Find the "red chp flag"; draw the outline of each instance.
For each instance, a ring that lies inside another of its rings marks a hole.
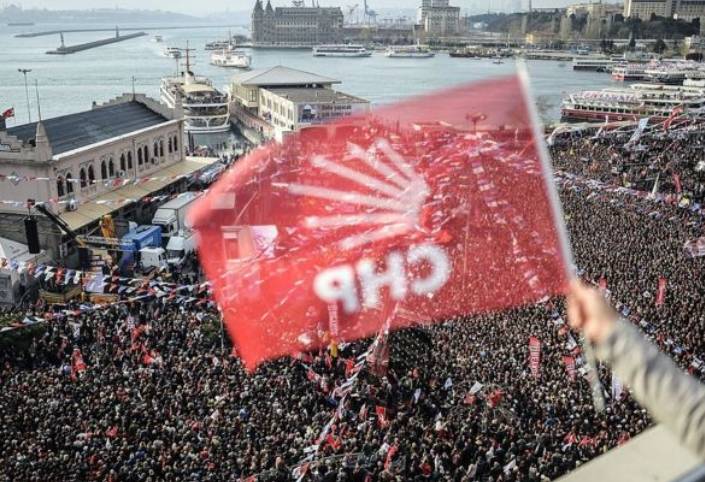
[[[419,323],[443,321],[451,317],[519,306],[563,291],[567,283],[565,249],[554,220],[558,218],[548,160],[542,163],[538,125],[533,124],[525,88],[517,75],[430,95],[324,125],[307,128],[286,138],[282,144],[269,143],[238,162],[193,208],[190,218],[200,235],[200,257],[236,348],[250,370],[264,360],[326,345],[316,326],[336,322],[327,332],[338,331],[338,341],[347,341],[375,334],[388,317],[392,329]],[[329,305],[338,305],[337,317],[330,318]]]
[[[658,287],[657,294],[655,302],[656,306],[660,306],[664,304],[666,295],[667,281],[666,277],[660,276],[658,280]]]
[[[10,108],[2,112],[2,113],[0,116],[1,118],[5,119],[9,118],[13,118],[15,115],[14,107],[12,108]]]
[[[538,378],[540,375],[540,368],[541,346],[540,340],[534,336],[529,337],[529,364],[531,373],[534,378]]]

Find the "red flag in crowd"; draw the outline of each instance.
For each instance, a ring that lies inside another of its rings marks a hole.
[[[70,377],[72,381],[77,381],[79,372],[86,371],[87,367],[83,359],[81,351],[75,347],[71,355],[71,368]]]
[[[575,381],[576,377],[576,372],[575,357],[568,355],[564,355],[563,360],[568,378],[572,381]]]
[[[376,406],[375,411],[376,414],[378,418],[377,419],[378,425],[382,428],[388,427],[389,423],[389,422],[386,415],[386,407],[380,406]]]
[[[667,280],[664,276],[660,276],[658,282],[658,287],[657,294],[655,302],[656,306],[660,306],[664,304],[666,295]]]
[[[488,404],[491,408],[495,408],[496,407],[500,404],[503,399],[504,393],[501,389],[496,389],[488,395]]]
[[[249,370],[266,359],[325,346],[316,326],[332,322],[341,342],[375,334],[388,317],[392,329],[427,321],[438,322],[454,316],[516,307],[566,290],[566,247],[554,220],[560,219],[548,167],[540,155],[540,132],[529,111],[531,102],[518,75],[422,97],[330,124],[308,128],[286,138],[282,144],[271,143],[239,161],[190,211],[191,222],[199,233],[201,259],[235,344]],[[337,305],[337,316],[331,316],[330,305]]]
[[[388,471],[392,464],[392,462],[394,457],[398,451],[398,447],[395,445],[393,445],[388,449],[384,465],[384,469]]]
[[[534,378],[538,378],[540,375],[540,368],[541,346],[540,340],[534,336],[529,337],[529,364],[531,372]]]
[[[598,284],[600,290],[604,292],[605,291],[607,290],[607,279],[603,276],[602,275],[599,279]]]
[[[684,110],[683,105],[679,105],[675,107],[674,107],[671,112],[667,119],[664,122],[664,129],[667,130],[669,129],[673,121],[678,117],[684,113]]]
[[[12,118],[15,116],[14,107],[12,108],[10,108],[4,111],[3,112],[1,116],[3,119]]]
[[[673,176],[674,185],[675,185],[676,192],[680,194],[682,191],[682,186],[681,182],[680,177],[677,173],[674,173]]]

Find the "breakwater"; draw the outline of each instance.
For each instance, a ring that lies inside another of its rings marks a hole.
[[[133,34],[123,35],[95,41],[79,44],[68,46],[63,45],[55,50],[48,51],[45,53],[52,55],[66,55],[102,46],[124,41],[147,35],[147,32],[139,32]]]

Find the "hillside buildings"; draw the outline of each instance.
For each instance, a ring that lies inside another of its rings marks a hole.
[[[705,21],[705,0],[625,0],[624,4],[623,15],[626,17],[638,18],[642,20],[649,20],[652,15],[663,17],[674,18],[687,21],[691,21],[696,18],[701,18]]]
[[[339,84],[339,80],[307,72],[280,66],[274,68],[254,70],[237,75],[232,79],[230,90],[233,104],[231,110],[235,120],[243,132],[255,141],[273,139],[280,141],[288,134],[306,127],[364,112],[369,111],[369,101],[334,90],[332,85]]]
[[[253,45],[263,47],[269,46],[278,47],[301,47],[337,43],[343,40],[343,11],[338,7],[279,7],[273,8],[270,0],[268,0],[264,8],[261,0],[257,0],[254,7],[251,18],[251,28]]]

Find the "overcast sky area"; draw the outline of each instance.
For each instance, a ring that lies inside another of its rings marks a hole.
[[[250,11],[256,0],[204,0],[200,1],[188,0],[0,0],[0,6],[12,3],[28,8],[33,7],[56,9],[75,9],[108,8],[116,7],[130,9],[159,9],[191,14],[200,15],[228,10],[233,11]],[[416,8],[422,0],[367,0],[371,8]],[[451,0],[452,5],[464,8],[477,8],[477,6],[495,3],[494,0]],[[557,7],[579,2],[579,0],[534,0],[532,4],[536,7]],[[339,6],[352,5],[357,3],[362,4],[362,0],[318,0],[321,6]],[[286,6],[292,3],[288,0],[272,0],[273,6]],[[522,4],[527,3],[529,0],[523,0]],[[310,0],[305,0],[308,5]]]

